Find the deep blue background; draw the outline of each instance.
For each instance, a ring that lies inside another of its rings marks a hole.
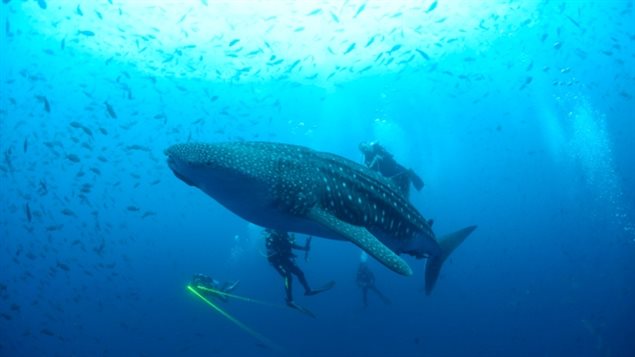
[[[146,25],[166,30],[176,4],[147,4],[147,14],[118,1],[48,3],[41,1],[4,1],[1,7],[0,194],[0,356],[85,355],[266,355],[455,356],[459,355],[552,356],[630,356],[635,352],[635,152],[632,141],[635,134],[635,33],[632,1],[580,2],[493,2],[480,6],[482,20],[466,18],[466,28],[450,28],[453,6],[468,6],[469,2],[406,2],[386,20],[381,3],[327,3],[300,10],[276,2],[260,17],[281,28],[276,39],[243,37],[227,18],[229,33],[214,33],[195,47],[176,52],[165,41],[183,32],[131,33],[126,27],[136,18],[164,13],[167,20]],[[415,273],[403,278],[370,261],[379,286],[394,303],[387,307],[371,295],[369,309],[362,310],[361,294],[354,281],[361,251],[351,244],[315,238],[309,263],[299,261],[313,286],[335,279],[336,289],[315,297],[304,297],[298,288],[296,300],[318,314],[316,321],[283,306],[272,307],[235,301],[220,306],[280,346],[281,350],[267,348],[193,297],[184,287],[193,273],[206,273],[223,280],[240,280],[238,294],[283,305],[283,282],[262,256],[261,229],[236,217],[201,192],[182,183],[167,168],[162,152],[169,144],[186,141],[267,140],[301,144],[361,161],[357,143],[377,139],[422,176],[427,186],[411,199],[441,235],[474,223],[480,226],[446,263],[434,293],[427,298],[423,292],[423,262],[407,258]],[[294,40],[294,35],[312,30],[307,20],[321,16],[325,30],[334,25],[338,37],[316,39],[314,46]],[[228,5],[209,1],[184,2],[182,29],[196,12],[221,16]],[[365,26],[355,48],[347,54],[357,22],[373,16],[384,19]],[[328,63],[292,52],[303,45],[328,53]],[[233,38],[261,45],[234,54]],[[222,61],[203,48],[213,48],[229,55]],[[395,21],[396,31],[383,33],[383,22]],[[116,118],[109,115],[105,101],[115,110]],[[363,47],[373,35],[378,43]]]

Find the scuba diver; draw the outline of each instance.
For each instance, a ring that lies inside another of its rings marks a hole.
[[[424,184],[423,180],[411,169],[407,169],[396,161],[391,153],[390,153],[382,146],[376,142],[371,142],[367,143],[360,143],[359,148],[364,156],[364,164],[369,168],[379,173],[393,182],[407,199],[411,182],[418,192],[423,188]]]
[[[229,294],[236,288],[240,281],[236,281],[232,283],[228,282],[225,282],[222,284],[217,280],[209,276],[200,273],[194,275],[191,282],[191,285],[205,292],[214,297],[218,297],[220,299],[225,302],[229,300],[227,294]]]
[[[365,257],[364,253],[362,256],[362,260],[359,265],[357,273],[356,281],[358,286],[362,289],[363,299],[363,307],[367,308],[368,304],[368,300],[367,296],[368,290],[374,291],[385,304],[390,304],[391,302],[383,293],[376,288],[375,283],[375,278],[373,273],[368,267]]]
[[[309,237],[303,247],[295,243],[295,236],[284,231],[269,229],[265,229],[266,240],[267,258],[269,262],[283,278],[285,287],[286,297],[286,303],[288,306],[298,310],[312,317],[316,316],[307,309],[293,302],[292,289],[293,274],[296,276],[304,288],[306,296],[315,295],[330,289],[335,285],[334,281],[327,283],[324,287],[317,289],[311,289],[302,270],[298,266],[295,262],[296,255],[293,253],[293,249],[305,251],[305,260],[307,260],[310,247],[311,238]]]

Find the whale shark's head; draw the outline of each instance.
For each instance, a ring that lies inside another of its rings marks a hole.
[[[245,216],[247,211],[271,204],[270,190],[276,179],[275,160],[272,160],[275,154],[256,146],[237,142],[239,143],[185,143],[172,145],[165,150],[169,167],[178,178],[189,185],[199,188],[214,199],[239,215]]]
[[[188,144],[179,144],[173,145],[164,151],[167,157],[167,163],[170,168],[177,177],[189,185],[202,188],[205,180],[209,180],[212,176],[216,176],[222,173],[222,164],[218,157],[215,148],[209,145],[186,143]]]
[[[264,159],[260,151],[238,143],[183,143],[170,146],[165,152],[169,166],[176,176],[189,185],[195,186],[214,196],[210,190],[215,192],[214,188],[225,191],[233,186],[240,185],[253,184],[266,179],[267,166],[271,162]]]

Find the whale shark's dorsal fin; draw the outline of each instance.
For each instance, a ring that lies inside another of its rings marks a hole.
[[[314,207],[308,212],[307,217],[343,237],[349,240],[390,269],[402,275],[412,275],[412,271],[408,264],[390,249],[382,243],[365,228],[347,223],[341,220],[329,213],[321,209]]]

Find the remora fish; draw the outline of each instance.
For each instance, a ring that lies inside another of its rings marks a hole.
[[[293,145],[263,142],[230,142],[226,143],[187,143],[174,145],[165,150],[168,165],[177,177],[189,185],[199,188],[231,211],[250,222],[264,227],[333,239],[351,241],[390,269],[403,275],[412,275],[412,270],[398,254],[408,254],[418,258],[426,258],[425,290],[428,295],[434,286],[443,263],[450,254],[477,226],[471,226],[437,240],[428,222],[388,180],[366,167],[339,156]]]

